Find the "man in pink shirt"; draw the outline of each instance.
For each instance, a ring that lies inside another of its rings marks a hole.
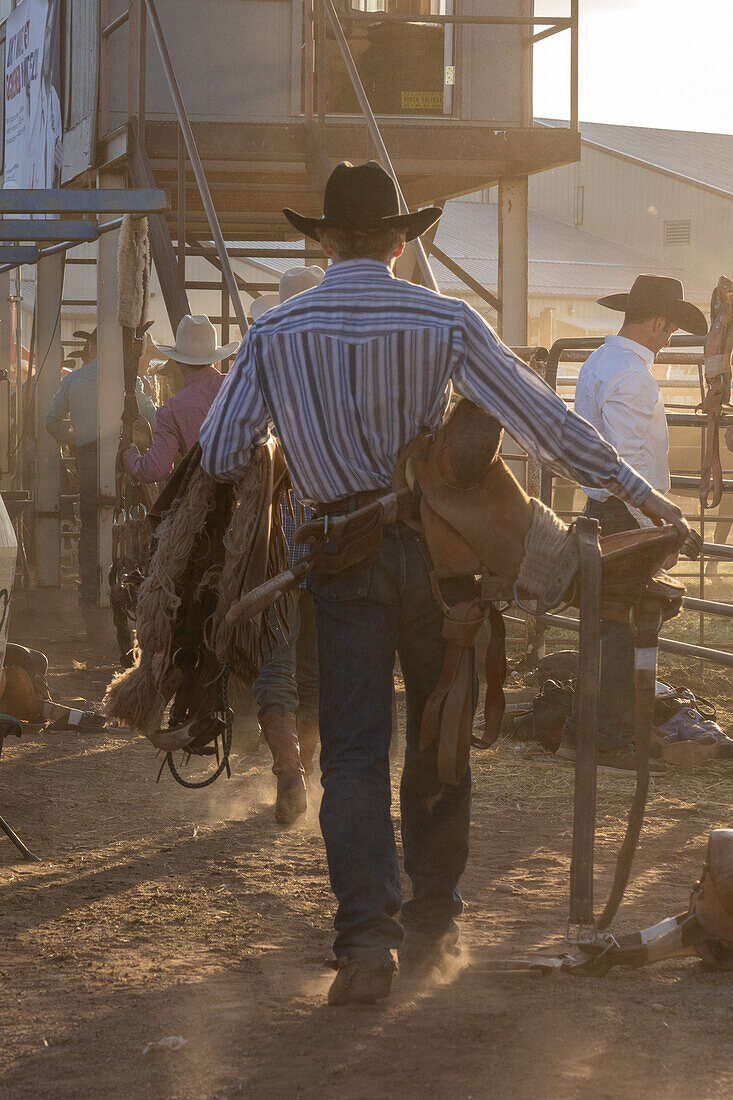
[[[158,351],[180,366],[183,378],[182,388],[157,411],[155,432],[152,445],[145,454],[140,454],[136,445],[129,446],[121,456],[125,468],[141,482],[160,482],[169,476],[179,455],[185,455],[198,440],[199,432],[223,381],[223,376],[213,364],[233,354],[239,344],[233,342],[223,347],[217,347],[216,331],[207,316],[199,315],[186,315],[178,324],[175,346],[154,345]]]

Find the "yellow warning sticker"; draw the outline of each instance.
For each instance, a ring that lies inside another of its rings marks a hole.
[[[441,91],[429,92],[401,91],[401,103],[402,109],[443,109],[443,94]]]

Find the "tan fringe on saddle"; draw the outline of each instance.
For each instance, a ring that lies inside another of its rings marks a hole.
[[[248,683],[253,679],[261,661],[264,637],[271,632],[268,618],[236,624],[227,623],[227,612],[242,595],[287,567],[287,549],[282,528],[281,504],[284,482],[274,485],[274,463],[270,463],[269,473],[261,468],[257,479],[245,477],[239,485],[230,523],[224,539],[225,555],[223,565],[218,571],[216,609],[206,628],[205,641],[220,662],[237,671],[238,675]],[[265,522],[264,510],[272,505],[270,523]],[[275,607],[273,613],[281,617],[280,609]],[[206,576],[201,583],[209,583]],[[261,454],[258,458],[261,467]]]
[[[138,644],[141,649],[161,653],[166,661],[169,657],[176,614],[181,603],[178,587],[188,564],[196,540],[203,528],[214,500],[215,482],[199,467],[193,475],[185,495],[168,514],[158,528],[154,536],[157,546],[153,554],[147,575],[140,588],[136,613],[136,627]]]
[[[200,467],[194,472],[183,495],[176,500],[155,534],[156,546],[145,581],[141,585],[137,606],[137,647],[135,665],[113,678],[103,702],[107,717],[148,735],[161,727],[166,707],[184,680],[176,661],[176,651],[183,644],[190,649],[192,645],[226,665],[247,683],[252,681],[260,662],[262,647],[272,628],[264,616],[233,628],[226,623],[226,612],[242,594],[287,566],[280,507],[284,483],[282,476],[275,487],[275,444],[271,443],[258,448],[238,485],[225,522],[224,541],[210,547],[211,565],[204,563],[192,583],[190,567],[196,547],[206,546],[206,538],[213,511],[222,489]],[[207,621],[201,620],[198,637],[187,635],[182,643],[179,633],[185,602],[211,607],[213,596],[214,609]]]

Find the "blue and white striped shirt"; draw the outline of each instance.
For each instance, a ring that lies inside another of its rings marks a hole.
[[[369,259],[332,264],[319,286],[297,295],[260,317],[246,337],[201,429],[202,467],[217,480],[237,480],[248,463],[252,446],[265,440],[271,425],[282,444],[296,495],[305,502],[330,502],[351,494],[388,486],[400,452],[420,430],[438,428],[449,402],[451,380],[455,390],[497,418],[513,438],[536,459],[581,485],[602,487],[633,505],[641,503],[651,488],[585,420],[568,410],[562,400],[505,346],[477,312],[463,302],[395,278],[387,265]]]

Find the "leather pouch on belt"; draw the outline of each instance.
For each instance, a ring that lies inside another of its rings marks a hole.
[[[347,519],[337,538],[325,542],[324,551],[318,558],[312,574],[314,581],[319,585],[328,583],[364,568],[375,560],[381,551],[383,538],[382,511],[380,507],[375,507]],[[300,528],[298,541],[308,541],[308,528],[312,526],[315,533],[320,534],[323,528],[322,521],[315,521]]]

